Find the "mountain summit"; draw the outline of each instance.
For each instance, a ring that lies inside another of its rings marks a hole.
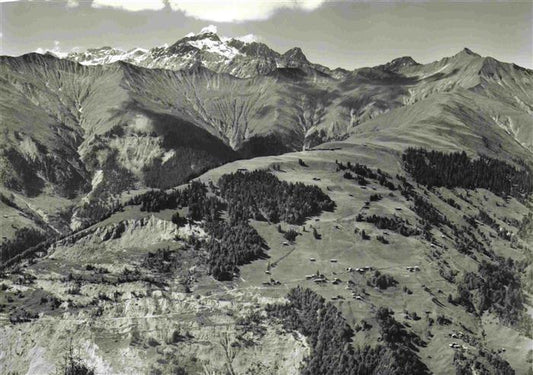
[[[125,51],[108,47],[97,49],[91,49],[84,52],[71,52],[65,57],[84,65],[96,65],[107,64],[122,61],[142,67],[176,70],[190,69],[197,66],[201,66],[220,73],[227,73],[240,78],[247,78],[252,76],[269,74],[279,68],[301,68],[308,70],[328,71],[328,68],[310,63],[305,56],[300,48],[293,48],[282,55],[262,43],[256,43],[254,35],[232,38],[218,36],[216,26],[210,25],[202,29],[198,34],[190,33],[170,46],[163,46],[145,50],[138,48],[129,51]]]

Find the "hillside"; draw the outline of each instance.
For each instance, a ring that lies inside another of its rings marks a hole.
[[[477,270],[482,261],[500,262],[498,256],[511,257],[517,265],[530,257],[524,224],[532,202],[521,203],[514,198],[504,199],[485,189],[435,188],[416,187],[406,196],[401,192],[405,183],[416,184],[401,166],[398,154],[379,145],[359,145],[342,143],[339,149],[310,151],[236,162],[209,171],[197,180],[220,185],[220,176],[239,170],[270,169],[280,180],[317,186],[335,202],[335,210],[310,217],[301,225],[292,225],[282,220],[280,228],[285,233],[292,227],[299,233],[293,243],[287,241],[276,224],[263,220],[251,220],[251,225],[265,242],[265,256],[239,267],[238,276],[229,281],[219,282],[208,276],[209,270],[202,261],[202,241],[207,239],[205,223],[198,221],[176,225],[171,218],[176,209],[148,212],[141,207],[128,205],[101,223],[56,243],[48,250],[8,271],[4,276],[5,293],[3,302],[5,319],[21,319],[15,326],[6,322],[2,329],[5,358],[3,371],[38,372],[52,371],[71,342],[83,362],[101,372],[114,373],[160,371],[164,373],[181,368],[189,373],[231,367],[234,373],[297,373],[305,357],[316,351],[307,332],[292,328],[270,314],[268,304],[281,304],[289,289],[299,285],[314,291],[333,304],[353,330],[352,345],[376,347],[383,323],[375,316],[380,306],[392,309],[394,318],[415,340],[409,350],[431,373],[444,374],[464,363],[483,367],[496,373],[506,361],[519,373],[526,373],[527,348],[532,342],[523,335],[522,322],[502,323],[496,310],[469,310],[457,299],[465,274]],[[394,186],[394,191],[369,177],[365,186],[345,177],[343,169],[348,163],[365,165],[374,171],[380,169]],[[410,195],[420,196],[447,219],[430,225],[430,237],[421,230],[428,230]],[[361,214],[366,218],[375,215],[405,222],[414,230],[408,235],[358,219]],[[377,271],[393,280],[392,286],[375,287]],[[459,246],[465,234],[474,240],[466,253]],[[530,289],[523,273],[525,302]],[[267,359],[260,363],[253,360],[259,354]],[[184,218],[190,207],[177,210]],[[394,358],[394,345],[385,347]],[[398,175],[407,177],[406,183],[393,176]],[[50,334],[58,344],[50,347]],[[454,234],[453,227],[465,228]],[[157,252],[168,248],[168,255]],[[458,348],[448,346],[457,342]]]

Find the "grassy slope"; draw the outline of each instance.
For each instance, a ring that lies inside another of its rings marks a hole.
[[[404,237],[390,231],[382,231],[367,223],[355,223],[355,217],[371,193],[380,192],[384,197],[382,201],[371,203],[369,213],[398,215],[414,223],[416,219],[407,202],[396,191],[391,198],[383,187],[372,183],[365,190],[335,171],[335,160],[365,163],[373,168],[380,168],[393,175],[399,172],[398,156],[377,146],[350,145],[335,151],[312,151],[234,162],[210,171],[200,177],[203,181],[216,180],[223,174],[242,168],[267,168],[273,163],[280,163],[282,171],[276,173],[280,179],[318,185],[337,202],[337,210],[308,220],[293,246],[282,246],[283,239],[274,226],[260,221],[252,223],[269,245],[269,259],[255,261],[241,268],[240,278],[229,283],[219,283],[201,276],[193,290],[207,306],[194,313],[201,322],[194,324],[187,310],[178,309],[172,312],[173,323],[179,321],[197,338],[184,342],[182,354],[189,369],[195,368],[186,358],[187,354],[198,356],[197,341],[207,327],[218,321],[223,322],[231,338],[237,340],[234,318],[222,318],[229,313],[239,317],[255,303],[263,304],[283,297],[289,288],[298,285],[310,287],[328,299],[339,295],[345,298],[335,302],[353,326],[363,318],[375,327],[355,335],[355,344],[375,343],[379,334],[372,312],[379,306],[390,306],[395,312],[395,318],[410,325],[411,329],[428,342],[428,346],[420,349],[420,356],[434,373],[445,374],[451,370],[454,351],[447,346],[454,340],[447,335],[453,331],[472,330],[472,335],[481,340],[480,321],[459,307],[447,303],[447,295],[455,292],[455,285],[446,281],[439,275],[430,244],[419,237]],[[117,350],[109,341],[114,337],[119,348],[134,352],[140,347],[127,341],[133,330],[140,329],[144,341],[153,335],[161,342],[163,333],[172,329],[157,317],[171,312],[168,308],[182,304],[183,297],[193,310],[197,303],[182,294],[176,285],[163,292],[163,297],[156,305],[150,292],[159,289],[136,283],[122,284],[116,287],[97,284],[82,287],[81,296],[69,296],[82,305],[102,291],[110,295],[117,291],[146,290],[147,297],[135,297],[126,293],[112,309],[107,303],[102,316],[88,318],[102,329],[93,339],[84,329],[78,339],[93,341],[99,346],[92,363],[103,361],[114,368],[128,368],[112,359]],[[126,265],[133,267],[146,252],[163,246],[180,247],[179,243],[164,239],[169,223],[125,232],[120,239],[101,244],[98,239],[83,240],[72,246],[58,247],[52,255],[29,266],[28,271],[38,276],[37,287],[66,299],[68,284],[61,281],[61,276],[73,271],[83,273],[85,263],[96,263],[118,273]],[[486,191],[470,192],[473,206],[458,199],[464,210],[458,211],[446,205],[432,193],[426,193],[431,202],[445,213],[452,222],[462,224],[462,213],[475,213],[480,206],[500,218],[509,217],[519,219],[528,212],[527,208],[513,200],[508,203]],[[503,355],[520,374],[525,371],[525,357],[531,341],[485,317],[482,324],[488,336],[483,345],[492,349],[507,348]],[[346,272],[346,267],[359,267],[370,265],[394,277],[400,284],[383,292],[366,286],[366,276],[353,276]],[[433,231],[438,243],[446,249],[441,256],[454,268],[460,272],[477,270],[477,263],[454,250],[452,241]],[[120,221],[138,219],[152,215],[139,212],[137,207],[129,207],[97,226],[104,227]],[[304,277],[318,270],[332,280],[335,276],[343,281],[340,285],[316,285]],[[522,253],[509,247],[509,243],[494,239],[494,249],[503,255],[521,259]],[[356,301],[345,287],[350,278],[368,292],[363,301]],[[442,313],[452,320],[452,325],[428,327],[426,312],[434,319]],[[24,332],[38,340],[43,327],[38,322],[22,324]],[[107,319],[121,316],[129,323],[117,333]],[[144,354],[141,366],[153,363],[159,356],[156,351]],[[355,226],[366,230],[373,238],[365,242],[353,232]],[[48,326],[63,332],[65,324],[47,317]],[[71,314],[89,317],[92,308],[71,309]],[[404,319],[404,310],[417,313],[422,319],[418,321]],[[262,351],[272,345],[272,338],[256,341]],[[391,243],[385,246],[374,238],[379,234],[385,235]],[[282,282],[280,286],[263,286],[271,277]],[[422,271],[415,273],[408,272],[404,267],[418,265]],[[316,241],[310,231],[312,225],[323,237]],[[155,216],[168,221],[170,213],[165,211]],[[61,353],[61,347],[49,347],[47,353]],[[269,276],[264,273],[269,262],[274,265]],[[208,357],[201,358],[212,366],[218,362]],[[297,165],[300,157],[307,163],[307,168]],[[236,351],[243,358],[249,358],[244,349]],[[402,290],[405,285],[414,293],[408,296]],[[209,352],[219,345],[203,344]],[[134,316],[143,316],[142,322],[134,323]],[[288,345],[288,336],[276,345]],[[444,196],[455,193],[441,189]],[[221,336],[211,336],[210,340],[220,340]],[[24,344],[27,351],[34,344]],[[431,301],[435,297],[443,306]],[[145,333],[148,324],[152,333]],[[167,351],[173,346],[163,344]],[[11,328],[4,327],[11,336]],[[42,359],[49,364],[54,361]]]

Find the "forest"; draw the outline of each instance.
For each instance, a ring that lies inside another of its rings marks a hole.
[[[336,160],[337,171],[345,171],[343,176],[347,179],[353,179],[358,181],[359,185],[364,186],[368,184],[368,182],[365,178],[377,180],[379,184],[391,190],[396,190],[396,186],[390,180],[391,176],[385,172],[379,169],[375,172],[371,169],[365,165],[357,163],[353,164],[349,161],[345,166],[343,163]],[[355,178],[350,172],[350,171],[356,174]]]
[[[154,190],[131,199],[127,204],[140,205],[140,210],[150,212],[188,207],[187,217],[181,217],[177,212],[172,215],[172,221],[180,226],[192,221],[201,221],[204,228],[210,235],[210,239],[206,241],[195,240],[195,246],[206,252],[206,257],[198,256],[198,261],[207,262],[210,274],[217,280],[230,280],[237,274],[239,266],[265,256],[266,244],[259,234],[249,223],[250,219],[278,222],[284,220],[289,223],[302,223],[308,216],[320,214],[324,210],[333,210],[335,206],[334,202],[316,186],[307,186],[303,184],[292,184],[281,181],[266,171],[243,172],[223,175],[219,182],[219,189],[212,185],[210,190],[207,185],[195,180],[183,189],[168,192]],[[228,221],[221,220],[221,212],[227,208]],[[213,193],[218,192],[223,199]]]
[[[531,169],[524,164],[518,169],[503,161],[483,156],[472,160],[465,152],[445,153],[433,150],[429,151],[422,148],[408,148],[402,155],[404,167],[413,177],[417,182],[428,187],[444,187],[451,188],[458,187],[470,189],[483,188],[488,190],[499,196],[512,196],[518,199],[523,199],[533,192],[533,177]]]
[[[210,232],[212,235],[206,246],[208,253],[208,260],[210,273],[216,280],[231,280],[238,271],[237,267],[254,260],[265,256],[266,245],[264,241],[254,228],[249,225],[247,221],[243,221],[233,225],[223,222],[218,223],[218,227],[216,231],[212,230]]]
[[[299,183],[288,183],[280,180],[275,176],[263,170],[258,170],[251,172],[238,172],[222,176],[219,181],[220,195],[228,202],[229,214],[233,221],[243,218],[252,218],[256,220],[267,220],[272,223],[284,221],[290,224],[302,224],[310,216],[317,215],[324,211],[331,211],[335,208],[335,204],[320,188]]]
[[[13,239],[7,240],[3,242],[0,246],[0,257],[1,263],[4,263],[15,257],[20,254],[25,250],[38,244],[46,240],[49,236],[42,232],[38,230],[31,228],[22,228],[17,230]]]
[[[419,232],[416,228],[411,226],[409,222],[399,217],[388,217],[375,215],[365,216],[359,213],[356,217],[356,221],[360,222],[364,221],[369,223],[373,223],[378,229],[387,230],[391,230],[395,232],[399,233],[406,237],[419,234]]]
[[[393,318],[390,311],[382,308],[378,309],[376,317],[384,338],[384,345],[378,345],[374,347],[367,345],[355,349],[350,342],[354,333],[338,309],[331,303],[326,303],[325,299],[311,290],[298,287],[289,291],[287,298],[289,302],[285,304],[268,305],[267,310],[270,317],[281,320],[285,329],[291,331],[297,331],[306,336],[311,348],[311,354],[306,360],[301,373],[305,375],[368,374],[398,375],[403,374],[425,374],[429,373],[428,369],[420,360],[414,351],[414,344],[421,344],[398,323]]]
[[[477,274],[470,272],[465,273],[462,282],[458,286],[458,296],[456,301],[466,307],[468,311],[475,312],[474,307],[477,307],[477,313],[481,314],[486,311],[493,312],[497,315],[502,322],[511,325],[517,325],[523,317],[524,313],[524,304],[525,298],[522,291],[520,278],[517,264],[510,258],[506,259],[498,257],[496,263],[490,262],[483,260],[479,265]],[[472,291],[476,291],[480,299],[473,299]]]

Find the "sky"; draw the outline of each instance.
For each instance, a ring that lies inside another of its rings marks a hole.
[[[138,47],[149,48],[167,43],[172,44],[190,32],[197,32],[209,25],[215,25],[220,36],[235,37],[247,35],[282,53],[295,46],[301,47],[309,60],[332,68],[341,67],[348,69],[379,65],[401,56],[410,56],[422,63],[428,63],[457,53],[466,47],[483,56],[491,56],[501,61],[512,62],[524,67],[533,68],[533,1],[496,1],[392,0],[375,2],[370,0],[338,1],[310,0],[35,0],[0,1],[0,55],[20,55],[32,51],[52,50],[64,52],[109,46],[127,49]]]

